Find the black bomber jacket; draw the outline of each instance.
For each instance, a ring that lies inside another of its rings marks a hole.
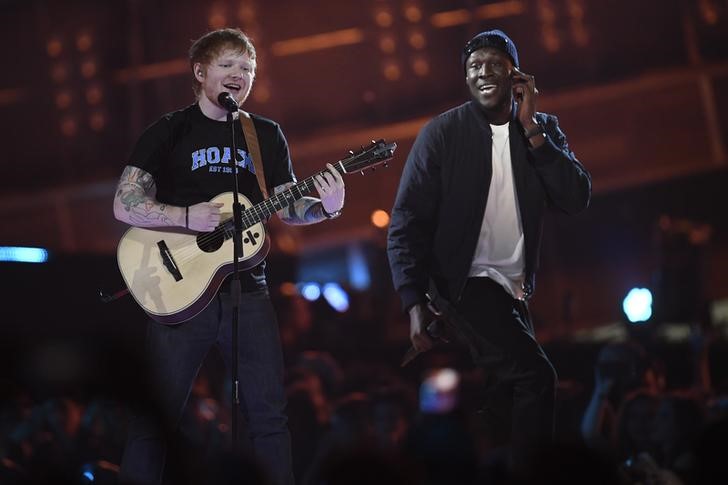
[[[416,139],[406,161],[392,213],[387,242],[387,249],[394,286],[401,298],[405,311],[416,303],[425,301],[425,292],[432,277],[443,295],[457,302],[464,287],[478,240],[485,209],[492,172],[491,147],[492,132],[485,114],[475,101],[470,101],[434,117],[423,127]],[[571,151],[554,115],[536,113],[537,122],[544,128],[546,142],[538,148],[531,148],[515,115],[515,109],[509,128],[509,134],[512,166],[525,244],[525,275],[524,292],[528,297],[533,292],[538,261],[544,210],[550,207],[571,214],[577,213],[587,208],[591,195],[591,177]]]

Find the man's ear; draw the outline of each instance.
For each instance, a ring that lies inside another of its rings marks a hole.
[[[195,63],[193,67],[193,73],[197,81],[201,82],[204,80],[205,74],[205,70],[202,65],[201,63]]]

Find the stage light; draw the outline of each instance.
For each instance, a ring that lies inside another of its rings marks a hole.
[[[56,94],[55,101],[57,108],[62,109],[66,109],[71,105],[72,99],[71,93],[65,89],[64,90]]]
[[[103,93],[99,85],[94,84],[88,87],[85,94],[87,104],[91,105],[95,105],[99,103],[103,97]]]
[[[422,10],[416,5],[412,4],[404,7],[404,15],[407,20],[414,23],[421,21],[422,17]]]
[[[63,135],[68,137],[72,137],[76,135],[78,130],[78,126],[75,118],[71,116],[68,116],[61,120],[60,129]]]
[[[76,39],[76,46],[79,52],[86,52],[92,47],[93,43],[93,38],[90,34],[86,33],[80,33]]]
[[[447,368],[431,371],[421,384],[419,391],[419,400],[420,410],[425,413],[432,414],[445,414],[453,411],[458,401],[460,379],[460,375],[456,370]]]
[[[556,27],[557,14],[553,5],[547,0],[538,3],[538,15],[541,22],[541,39],[546,50],[552,53],[559,51],[561,47],[561,41],[558,29]]]
[[[425,76],[429,73],[430,67],[428,62],[426,59],[419,57],[412,59],[412,69],[416,75],[421,76]]]
[[[415,49],[423,49],[426,45],[426,40],[422,32],[418,31],[414,31],[409,34],[408,40],[411,47]]]
[[[103,130],[106,124],[106,119],[105,115],[101,112],[93,112],[89,117],[89,125],[92,130],[98,132]]]
[[[48,41],[46,47],[47,53],[49,57],[54,58],[59,56],[63,50],[63,45],[61,41],[57,38],[53,38]]]
[[[375,12],[374,16],[376,24],[380,27],[386,28],[392,26],[394,19],[393,15],[389,10],[382,8]]]
[[[349,248],[347,254],[347,261],[349,277],[349,283],[353,289],[361,291],[369,289],[371,285],[371,276],[367,262],[366,256],[362,248],[358,245],[354,245]]]
[[[442,392],[450,392],[456,389],[459,382],[459,376],[457,372],[451,369],[442,369],[434,374],[432,377],[432,384],[435,389]]]
[[[648,321],[652,315],[652,309],[653,299],[652,294],[648,288],[632,288],[623,300],[623,310],[630,323],[642,323]]]
[[[67,63],[63,62],[60,62],[52,66],[51,71],[51,77],[54,82],[61,83],[65,82],[69,76],[69,69]]]
[[[712,26],[717,24],[720,18],[719,10],[715,2],[709,1],[699,1],[699,8],[701,16],[704,22]]]
[[[91,469],[87,469],[82,472],[82,477],[84,481],[84,483],[92,483],[95,481],[95,477],[93,472]]]
[[[101,485],[108,484],[117,483],[119,470],[119,466],[113,463],[103,460],[97,460],[99,461],[86,463],[80,467],[80,472],[81,474],[79,478],[81,484],[97,484]]]
[[[390,215],[385,211],[380,209],[374,211],[371,215],[370,219],[372,223],[375,227],[382,228],[386,228],[390,221]]]
[[[401,71],[399,66],[396,61],[389,61],[384,64],[383,69],[383,73],[385,78],[390,81],[394,81],[398,80],[401,76]]]
[[[305,299],[309,301],[314,301],[318,299],[321,295],[321,289],[317,283],[305,283],[301,286],[300,293]]]
[[[239,7],[237,15],[239,20],[245,24],[248,25],[253,23],[255,19],[256,15],[255,9],[252,3],[248,2],[243,4]]]
[[[208,24],[211,29],[219,29],[225,27],[227,23],[227,16],[225,11],[223,7],[217,5],[212,8],[208,18]]]
[[[379,47],[381,51],[388,54],[392,54],[396,49],[396,42],[393,36],[389,35],[382,35],[379,40]]]
[[[338,312],[342,313],[348,310],[349,306],[349,299],[347,294],[339,284],[335,283],[328,283],[323,286],[323,295],[327,302]]]
[[[0,261],[5,262],[37,263],[45,263],[48,259],[48,252],[45,248],[27,247],[0,246]]]
[[[96,75],[97,71],[97,65],[94,59],[86,59],[81,64],[81,73],[84,78],[89,79]]]
[[[298,290],[295,284],[291,282],[282,282],[279,288],[280,292],[283,296],[292,297],[298,294]]]

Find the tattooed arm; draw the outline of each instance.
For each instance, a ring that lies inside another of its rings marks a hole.
[[[186,227],[198,231],[211,231],[219,224],[221,204],[206,202],[187,207],[172,206],[156,201],[156,185],[151,174],[137,167],[127,165],[124,170],[118,184],[113,204],[115,217],[120,221],[137,227]]]
[[[307,225],[316,223],[326,219],[326,217],[323,212],[323,206],[320,200],[317,198],[307,196],[302,198],[285,208],[277,212],[278,217],[287,224],[294,225]],[[273,188],[276,194],[282,192],[295,184],[293,183],[288,183]]]
[[[320,198],[304,197],[298,200],[288,207],[278,212],[278,216],[287,224],[296,225],[304,225],[316,223],[323,220],[337,217],[343,207],[345,195],[345,187],[342,177],[331,164],[327,164],[328,169],[314,176],[314,184]],[[289,188],[294,183],[288,183],[278,186],[274,189],[277,194]]]
[[[174,226],[185,226],[185,208],[177,207],[172,207],[157,201],[155,197],[156,193],[156,185],[151,175],[142,169],[130,165],[125,167],[118,184],[114,200],[114,214],[116,219],[131,225],[145,227]]]

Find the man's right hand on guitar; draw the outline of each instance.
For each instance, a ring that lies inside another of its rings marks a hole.
[[[433,347],[434,343],[432,339],[427,332],[427,325],[433,320],[433,316],[424,304],[418,303],[413,306],[409,309],[410,321],[410,338],[413,348],[419,352],[423,352],[428,350]]]
[[[220,210],[224,204],[216,202],[203,202],[188,207],[188,215],[187,227],[192,230],[203,232],[208,232],[212,231],[220,224],[221,216],[221,212]]]

